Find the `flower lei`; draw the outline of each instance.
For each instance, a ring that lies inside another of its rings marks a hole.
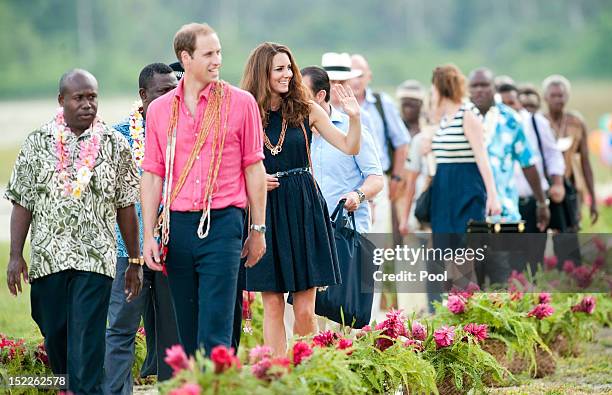
[[[142,113],[142,105],[139,101],[136,102],[132,111],[129,116],[129,132],[130,136],[133,141],[132,147],[132,154],[137,165],[140,169],[144,158],[144,146],[145,142],[144,129],[144,119]]]
[[[70,153],[66,144],[70,130],[67,126],[64,119],[63,109],[60,108],[57,113],[52,123],[52,127],[55,141],[55,152],[58,159],[56,170],[58,173],[59,184],[64,196],[71,196],[79,200],[87,187],[93,175],[93,169],[100,149],[101,135],[100,130],[104,124],[95,119],[90,138],[82,141],[81,140],[79,156],[74,165],[76,172],[76,176],[69,173],[70,163]]]

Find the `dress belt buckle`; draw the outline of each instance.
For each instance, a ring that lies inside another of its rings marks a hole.
[[[280,172],[276,172],[275,175],[275,177],[278,178],[282,177],[284,172],[278,171]]]

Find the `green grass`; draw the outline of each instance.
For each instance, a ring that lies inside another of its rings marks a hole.
[[[536,380],[521,377],[522,384],[511,388],[488,389],[487,393],[492,394],[520,395],[527,394],[544,394],[548,395],[559,394],[612,394],[612,377],[610,373],[612,369],[612,328],[604,328],[599,331],[595,338],[597,342],[582,344],[582,354],[574,358],[558,358],[557,367],[555,374]]]
[[[32,339],[42,338],[37,326],[30,315],[30,299],[29,294],[30,286],[22,283],[23,292],[16,297],[10,294],[6,281],[6,274],[8,262],[9,251],[7,241],[0,243],[0,332],[11,336]],[[26,261],[30,252],[26,251]]]
[[[595,225],[591,225],[590,222],[589,212],[588,208],[583,206],[582,210],[581,233],[612,233],[612,207],[605,207],[600,205],[599,209],[599,219]]]
[[[19,147],[0,147],[0,184],[4,187],[7,183],[9,179],[17,156],[19,151]]]

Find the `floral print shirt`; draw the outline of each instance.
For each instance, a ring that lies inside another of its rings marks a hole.
[[[128,142],[124,137],[106,125],[102,128],[100,147],[93,170],[93,176],[80,198],[63,195],[58,178],[53,120],[29,135],[20,150],[4,197],[24,207],[32,213],[30,232],[31,256],[29,276],[32,280],[55,273],[71,269],[98,273],[112,278],[115,274],[116,262],[116,248],[115,229],[117,209],[135,205],[139,196],[139,176]],[[74,175],[74,163],[79,157],[80,143],[91,136],[91,129],[78,136],[69,132],[66,143],[70,157],[68,171]]]
[[[519,196],[516,181],[514,175],[514,163],[518,162],[521,168],[529,167],[535,164],[535,159],[532,153],[531,148],[523,130],[520,116],[511,108],[500,103],[496,103],[487,113],[484,119],[487,143],[487,149],[498,196],[502,209],[501,216],[492,218],[493,222],[516,222],[522,219],[519,210]]]

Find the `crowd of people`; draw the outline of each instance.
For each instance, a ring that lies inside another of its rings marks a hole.
[[[507,77],[496,77],[486,68],[475,69],[467,78],[453,64],[434,68],[430,92],[411,79],[397,87],[396,98],[371,90],[372,72],[364,55],[328,52],[322,56],[321,65],[300,69],[289,47],[266,42],[251,51],[238,89],[219,78],[222,63],[220,38],[210,26],[196,23],[182,26],[173,39],[177,63],[145,65],[138,78],[140,102],[122,123],[110,127],[97,116],[98,84],[93,74],[78,68],[64,73],[59,84],[59,109],[50,121],[29,135],[21,148],[5,194],[12,203],[10,259],[7,280],[12,295],[22,291],[22,279],[30,285],[32,316],[43,334],[53,373],[69,375],[69,389],[76,394],[131,394],[135,336],[143,318],[147,337],[147,357],[142,374],[156,374],[161,381],[173,374],[164,360],[165,349],[179,342],[190,356],[202,348],[207,355],[216,345],[239,345],[243,291],[261,292],[264,310],[263,341],[278,355],[286,354],[289,333],[304,337],[317,331],[315,304],[317,291],[342,283],[330,214],[337,205],[354,214],[356,232],[392,234],[395,244],[412,233],[465,234],[469,221],[524,224],[525,232],[543,235],[552,228],[560,235],[578,232],[580,199],[588,193],[592,222],[598,219],[584,120],[566,109],[571,84],[561,76],[548,77],[541,88],[547,111],[541,113],[541,96],[533,86],[517,86]],[[430,190],[429,221],[419,222],[413,215],[418,196]],[[496,281],[513,268],[508,260],[499,259],[489,277]],[[286,293],[293,294],[292,329],[286,323]],[[31,249],[29,268],[22,253],[29,230]],[[379,293],[374,297],[374,310],[381,308]],[[442,290],[428,290],[432,301]],[[568,197],[576,208],[567,213]],[[558,243],[560,249],[567,245],[567,238]]]

